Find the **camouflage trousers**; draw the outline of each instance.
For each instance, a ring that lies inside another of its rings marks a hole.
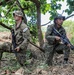
[[[64,59],[67,59],[68,60],[70,52],[70,48],[67,46],[63,44],[59,44],[54,46],[55,45],[51,45],[47,44],[44,46],[46,59],[46,64],[51,65],[52,65],[53,57],[55,52],[60,53],[60,54],[63,53],[64,55]]]
[[[26,44],[25,49],[23,49],[16,53],[16,56],[17,60],[21,66],[25,66],[26,56],[27,45]],[[0,60],[1,60],[3,52],[12,52],[13,54],[12,48],[12,44],[8,42],[1,44],[0,47]]]

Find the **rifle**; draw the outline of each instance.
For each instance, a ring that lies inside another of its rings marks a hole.
[[[70,48],[72,50],[74,50],[74,46],[73,46],[65,35],[61,35],[53,26],[53,33],[61,38],[62,41],[65,45],[70,44],[71,45]]]
[[[41,50],[44,54],[45,52],[46,51],[42,48],[38,46],[29,40],[27,39],[29,43]]]
[[[13,29],[11,30],[12,38],[12,42],[13,48],[12,52],[16,53],[15,54],[15,57],[17,55],[17,51],[15,50],[16,46],[16,42],[15,33]]]
[[[17,52],[15,51],[17,50],[14,50],[16,47],[16,40],[14,30],[12,28],[11,32],[12,36],[12,41],[13,47],[13,51],[15,54],[15,56]],[[38,48],[39,48],[44,54],[45,50],[31,42],[30,40],[26,38],[27,39],[29,43]]]
[[[11,30],[12,38],[13,50],[12,52],[16,53],[15,54],[16,56],[17,52],[18,51],[14,50],[16,47],[16,40],[14,30],[13,29]],[[29,43],[38,48],[44,53],[46,51],[40,47],[36,45],[26,38],[27,39]]]
[[[14,30],[3,23],[1,21],[0,24],[1,25],[11,31],[12,37],[12,42],[14,49],[16,48],[16,42],[15,44],[16,38],[15,40]],[[39,48],[44,54],[45,50],[31,42],[32,41],[29,40],[28,39],[29,43],[38,48]],[[17,54],[15,53],[17,51],[15,50],[15,52],[13,51],[14,53]]]

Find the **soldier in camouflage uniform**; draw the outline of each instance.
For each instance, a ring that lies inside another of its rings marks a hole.
[[[45,47],[47,55],[46,53],[47,57],[46,63],[50,66],[51,64],[52,66],[53,56],[56,51],[57,53],[62,52],[64,55],[64,63],[66,63],[67,64],[69,56],[70,50],[70,46],[72,45],[68,44],[66,45],[62,43],[61,44],[61,40],[60,37],[55,35],[53,32],[53,27],[62,35],[66,35],[66,31],[65,30],[62,26],[62,24],[65,19],[65,17],[61,15],[58,15],[54,20],[54,24],[53,25],[49,25],[47,28],[47,30],[45,36],[47,43],[47,45]]]
[[[25,56],[27,48],[27,47],[29,43],[27,39],[30,39],[30,34],[29,29],[25,23],[24,23],[23,19],[23,15],[21,11],[16,11],[12,13],[14,14],[13,15],[15,20],[16,25],[13,27],[15,33],[16,39],[16,46],[15,50],[17,51],[16,57],[18,62],[19,62],[22,67],[26,66],[25,65],[26,58],[25,60],[26,57]],[[0,51],[1,49],[0,56],[0,60],[2,56],[3,51],[4,52],[9,52],[7,51],[11,52],[9,51],[13,50],[13,47],[11,43],[7,42],[1,45],[0,46]],[[20,75],[21,75],[21,74],[20,73]]]

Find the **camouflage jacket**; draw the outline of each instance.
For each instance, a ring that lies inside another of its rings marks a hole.
[[[66,37],[66,32],[64,28],[62,26],[58,29],[56,28],[54,24],[53,25],[49,25],[47,28],[47,30],[45,35],[46,41],[47,39],[48,44],[53,45],[57,43],[60,43],[62,41],[56,41],[55,36],[56,36],[53,32],[53,27],[55,27],[55,28],[61,35],[65,35]]]
[[[17,28],[15,24],[14,29],[16,40],[16,45],[20,47],[21,49],[25,49],[24,48],[28,43],[27,39],[30,39],[30,33],[29,29],[26,24],[22,21]]]

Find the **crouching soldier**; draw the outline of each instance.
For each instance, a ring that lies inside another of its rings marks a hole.
[[[45,37],[47,41],[47,43],[46,50],[49,52],[45,52],[49,54],[47,54],[47,58],[46,62],[49,66],[52,65],[53,57],[55,52],[63,52],[64,56],[64,62],[63,63],[67,64],[68,62],[69,55],[70,51],[70,46],[72,45],[68,44],[61,43],[62,40],[60,36],[56,35],[53,29],[54,28],[62,35],[66,36],[67,38],[66,33],[65,29],[62,27],[63,22],[65,19],[65,17],[61,15],[59,15],[55,17],[54,20],[54,24],[53,25],[49,25],[47,28],[46,34]],[[68,38],[67,39],[68,41]]]
[[[28,41],[30,38],[30,34],[29,30],[27,26],[24,22],[23,19],[23,15],[21,11],[15,11],[14,10],[13,15],[15,22],[15,27],[14,25],[13,30],[15,34],[15,39],[12,40],[15,40],[16,48],[14,49],[13,44],[12,44],[8,42],[4,43],[1,45],[0,46],[0,59],[1,61],[2,53],[5,52],[11,52],[11,50],[15,49],[14,50],[16,51],[13,51],[17,53],[15,53],[17,60],[22,67],[24,67],[21,69],[25,70],[23,68],[25,68],[25,64],[26,58],[25,60],[26,56],[25,57],[26,53],[27,47],[29,43]],[[14,73],[17,74],[17,73],[18,72]],[[18,74],[21,75],[21,73]],[[23,75],[24,75],[24,74],[23,73]]]

